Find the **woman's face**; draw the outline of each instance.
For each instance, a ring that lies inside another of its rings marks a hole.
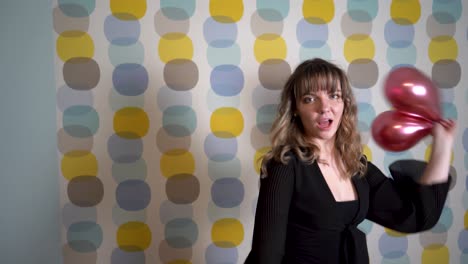
[[[305,130],[306,138],[312,140],[320,140],[327,141],[334,138],[340,124],[344,108],[344,103],[342,97],[341,88],[339,85],[335,92],[319,91],[313,94],[306,94],[304,95],[296,101],[297,110],[297,114],[300,118]]]

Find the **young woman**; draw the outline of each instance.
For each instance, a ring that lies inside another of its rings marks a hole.
[[[428,163],[414,160],[397,161],[390,166],[391,178],[387,177],[364,156],[357,126],[357,106],[349,83],[344,71],[330,62],[320,59],[306,60],[298,66],[288,80],[282,92],[277,117],[272,128],[271,141],[272,149],[264,157],[262,163],[260,189],[255,219],[252,248],[245,262],[249,264],[257,263],[272,264],[278,263],[299,264],[369,263],[365,234],[356,227],[365,219],[398,231],[408,233],[430,229],[437,223],[444,205],[450,184],[449,172],[451,152],[457,126],[452,120],[443,120],[434,125],[432,132],[433,140],[431,157]]]

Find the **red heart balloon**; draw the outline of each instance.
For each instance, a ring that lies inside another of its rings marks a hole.
[[[373,121],[371,129],[373,138],[378,145],[383,148],[390,151],[402,151],[410,148],[416,144],[420,140],[429,134],[433,126],[432,122],[416,115],[412,115],[398,111],[386,111],[378,115],[377,118]]]
[[[409,67],[400,67],[390,72],[386,80],[384,88],[384,93],[396,110],[412,114],[435,121],[439,121],[441,118],[440,104],[437,90],[432,81],[421,72],[415,68]]]

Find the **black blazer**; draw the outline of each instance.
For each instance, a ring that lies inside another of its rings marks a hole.
[[[414,160],[403,160],[395,162],[389,167],[392,178],[387,177],[372,163],[368,161],[368,168],[364,177],[353,176],[352,180],[358,196],[356,209],[352,216],[346,217],[352,221],[344,222],[341,202],[336,202],[316,162],[308,165],[292,155],[287,165],[272,160],[267,166],[268,176],[260,180],[260,189],[255,218],[252,247],[245,264],[316,263],[353,263],[358,264],[369,263],[365,234],[357,228],[357,225],[366,219],[397,231],[408,233],[423,231],[432,228],[438,221],[446,200],[451,178],[445,183],[430,185],[421,185],[415,182],[424,170],[426,163]]]

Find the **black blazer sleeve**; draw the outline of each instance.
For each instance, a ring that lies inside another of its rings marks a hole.
[[[415,181],[422,175],[426,164],[425,162],[413,160],[402,160],[392,163],[389,168],[392,178],[386,177],[376,166],[369,162],[366,178],[370,186],[369,207],[367,215],[367,219],[394,230],[401,232],[410,233],[422,231],[432,228],[438,221],[445,203],[451,179],[444,183],[429,185],[421,185]]]
[[[284,254],[289,210],[294,188],[294,164],[292,156],[287,165],[271,160],[267,166],[267,177],[260,179],[260,188],[256,211],[254,227],[253,233],[252,248],[245,262],[248,264],[270,264],[281,263]]]

